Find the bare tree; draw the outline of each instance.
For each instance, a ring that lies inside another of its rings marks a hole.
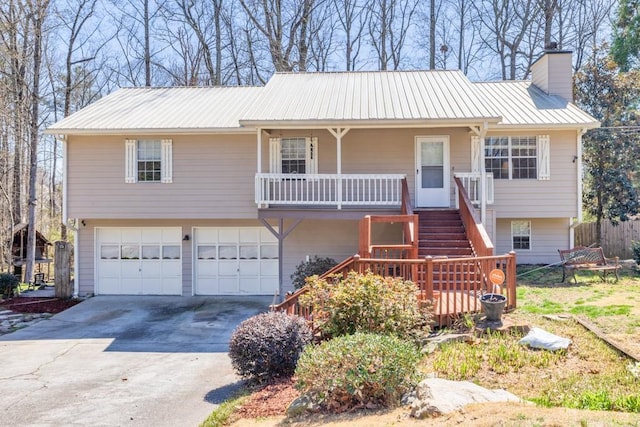
[[[250,20],[266,40],[273,67],[277,71],[306,71],[307,67],[308,43],[308,33],[314,7],[323,0],[305,0],[284,2],[279,0],[239,0],[242,6]]]
[[[393,69],[396,70],[400,68],[402,61],[402,51],[408,36],[414,14],[418,5],[418,1],[414,0],[377,0],[369,2],[369,31],[370,41],[376,53],[379,70],[387,70],[390,62]]]
[[[33,278],[35,259],[37,225],[36,216],[36,190],[38,166],[38,147],[40,127],[40,86],[42,59],[42,52],[45,21],[48,14],[50,0],[34,0],[28,3],[27,17],[32,23],[32,81],[30,91],[30,103],[31,113],[29,131],[29,180],[28,203],[28,227],[26,251],[25,281],[31,282]]]
[[[346,71],[352,71],[356,69],[362,43],[362,37],[369,15],[370,8],[365,7],[365,2],[361,0],[332,0],[334,5],[337,22],[342,32],[344,39],[342,43],[344,47],[344,66]]]
[[[537,34],[536,21],[540,15],[537,0],[486,0],[481,6],[478,15],[486,31],[484,38],[486,46],[497,54],[500,62],[502,80],[512,80],[527,75],[529,60],[526,65],[519,64],[519,59],[532,57],[534,49],[541,49],[537,40],[532,40],[530,36]],[[520,65],[520,74],[518,74],[518,65]]]

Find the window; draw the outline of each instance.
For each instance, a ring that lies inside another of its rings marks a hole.
[[[129,183],[142,182],[157,182],[168,183],[172,182],[172,140],[126,140],[125,145],[125,182]]]
[[[137,182],[161,182],[161,142],[158,140],[146,140],[137,142]]]
[[[270,138],[270,173],[297,174],[313,174],[317,173],[317,138],[313,137],[290,137],[286,138]]]
[[[531,221],[512,221],[511,226],[512,244],[513,250],[531,250]]]
[[[485,137],[485,168],[487,172],[492,174],[495,179],[531,179],[546,180],[550,179],[549,168],[549,136],[543,135],[537,137],[529,136],[509,137],[511,136]]]

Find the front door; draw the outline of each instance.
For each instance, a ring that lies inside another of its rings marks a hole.
[[[449,166],[449,141],[447,136],[439,136],[435,137],[416,137],[416,207],[449,207],[450,203],[450,193],[449,189],[450,185]]]

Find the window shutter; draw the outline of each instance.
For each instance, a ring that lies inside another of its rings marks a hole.
[[[481,140],[479,136],[473,135],[471,138],[471,161],[472,173],[481,173],[482,168],[481,161]]]
[[[308,166],[306,170],[306,174],[316,174],[318,170],[318,137],[312,137],[310,138],[306,138],[306,157],[305,162]]]
[[[550,180],[550,139],[549,135],[539,135],[537,138],[537,152],[538,174],[538,180]]]
[[[125,183],[136,183],[137,163],[136,140],[127,139],[125,142]]]
[[[172,140],[168,139],[161,140],[161,183],[172,183]]]
[[[280,138],[269,138],[269,147],[270,169],[270,173],[281,173],[282,162],[281,159],[281,149]]]

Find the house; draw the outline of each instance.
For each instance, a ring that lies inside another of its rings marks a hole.
[[[291,289],[289,277],[298,263],[315,254],[342,260],[359,251],[361,219],[367,215],[385,217],[401,214],[403,203],[420,214],[420,221],[439,212],[457,212],[460,188],[466,194],[485,234],[493,242],[488,251],[501,255],[514,250],[520,263],[556,262],[557,250],[573,246],[572,227],[581,221],[581,134],[600,124],[572,103],[571,53],[551,50],[534,63],[532,81],[472,83],[460,71],[402,71],[307,73],[276,73],[264,87],[146,88],[121,89],[51,126],[46,132],[57,136],[65,146],[64,215],[76,225],[76,288],[78,294],[279,294]],[[370,223],[368,240],[390,248],[403,241],[403,224],[392,221]],[[420,257],[437,252],[420,242]],[[451,247],[451,256],[467,248]],[[449,220],[434,220],[432,228]]]

